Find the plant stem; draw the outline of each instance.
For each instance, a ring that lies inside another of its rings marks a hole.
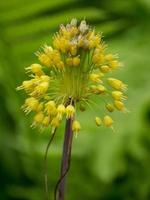
[[[44,173],[45,187],[46,200],[50,199],[49,198],[48,185],[48,172],[47,174],[48,171],[47,166],[47,162],[48,152],[51,144],[54,138],[56,132],[56,128],[50,137],[48,144],[47,144],[44,158]]]
[[[64,200],[65,193],[65,189],[66,175],[69,170],[70,164],[71,153],[72,145],[73,134],[72,129],[72,124],[73,120],[74,119],[70,118],[66,120],[65,134],[64,139],[63,152],[62,156],[61,171],[61,175],[57,185],[58,187],[58,200]]]

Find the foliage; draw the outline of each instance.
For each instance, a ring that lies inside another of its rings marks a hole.
[[[130,85],[128,107],[131,112],[125,116],[121,116],[118,112],[116,115],[116,127],[117,133],[113,134],[110,130],[103,128],[96,128],[91,121],[92,120],[91,113],[81,113],[80,117],[85,124],[86,129],[82,130],[79,136],[74,142],[71,170],[69,176],[67,198],[69,200],[79,199],[110,200],[146,200],[150,199],[150,173],[149,169],[150,165],[150,160],[149,156],[150,150],[150,97],[149,86],[150,82],[149,75],[150,71],[149,67],[150,61],[149,53],[150,49],[150,42],[149,38],[150,30],[149,26],[150,14],[150,4],[148,0],[116,0],[112,1],[84,0],[77,1],[73,0],[57,0],[53,1],[45,0],[22,0],[0,1],[0,23],[1,27],[0,38],[0,107],[1,112],[0,117],[0,179],[0,199],[19,200],[37,200],[43,199],[44,194],[43,189],[43,156],[45,148],[49,138],[49,133],[39,133],[35,130],[30,129],[29,125],[31,120],[26,121],[22,112],[19,108],[23,101],[23,97],[17,93],[15,89],[21,82],[24,78],[24,68],[36,60],[35,55],[31,52],[36,52],[45,41],[48,45],[53,32],[57,29],[58,24],[67,22],[73,17],[80,19],[85,18],[95,26],[98,31],[103,32],[106,41],[109,45],[109,50],[120,52],[120,59],[124,62],[125,68],[118,73],[121,78]],[[49,187],[51,190],[51,198],[52,200],[54,186],[59,173],[60,155],[63,136],[63,125],[60,129],[51,148],[49,156]]]

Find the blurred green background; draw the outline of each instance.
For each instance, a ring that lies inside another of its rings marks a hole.
[[[30,129],[31,118],[25,117],[20,108],[24,100],[24,96],[23,92],[17,93],[15,89],[26,77],[23,68],[38,60],[34,54],[44,43],[50,44],[53,33],[57,30],[60,23],[67,23],[72,18],[85,19],[104,35],[104,39],[109,46],[109,52],[119,53],[120,59],[124,64],[125,68],[116,74],[119,78],[123,80],[129,85],[127,106],[131,113],[124,115],[118,112],[114,117],[116,121],[115,128],[118,131],[114,134],[110,129],[94,127],[93,114],[89,111],[80,115],[82,126],[83,128],[78,138],[74,139],[71,168],[69,173],[66,196],[66,200],[150,200],[150,54],[150,0],[69,0],[2,0],[0,3],[0,200],[44,200],[43,159],[45,148],[49,138],[49,133],[40,133],[36,130]],[[58,132],[49,154],[49,186],[51,194],[51,199],[53,199],[53,190],[59,174],[59,169],[63,137],[63,125]]]

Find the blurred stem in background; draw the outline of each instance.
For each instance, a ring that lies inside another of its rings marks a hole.
[[[55,136],[56,130],[57,129],[55,129],[52,134],[46,148],[44,159],[44,172],[45,186],[46,200],[50,199],[49,198],[48,185],[48,175],[47,160],[48,152],[51,144]]]

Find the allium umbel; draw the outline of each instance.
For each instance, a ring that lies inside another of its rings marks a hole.
[[[127,85],[122,82],[122,81],[112,77],[112,72],[121,68],[121,64],[118,60],[116,55],[106,52],[106,45],[103,43],[101,34],[95,32],[84,20],[78,23],[76,19],[72,19],[70,23],[66,25],[60,25],[59,31],[54,35],[52,44],[51,46],[45,45],[36,54],[39,61],[26,68],[26,71],[29,75],[29,79],[24,81],[18,89],[23,89],[26,93],[28,97],[22,107],[26,114],[33,112],[35,115],[33,120],[32,127],[38,126],[42,128],[47,127],[52,127],[52,132],[54,132],[59,126],[64,118],[72,120],[71,127],[72,131],[76,133],[80,131],[81,127],[76,114],[78,109],[84,111],[87,105],[91,105],[91,96],[99,96],[100,99],[104,99],[104,107],[106,110],[106,115],[102,116],[99,110],[97,110],[98,116],[95,117],[95,122],[98,127],[102,125],[112,128],[114,122],[108,113],[111,113],[116,110],[123,111],[127,111],[123,102],[126,98],[123,92],[127,90]]]
[[[77,112],[78,105],[86,105],[90,103],[90,96],[95,95],[110,97],[105,104],[106,110],[110,112],[114,111],[116,109],[124,112],[126,109],[122,101],[126,99],[122,92],[127,89],[127,85],[120,80],[111,77],[112,70],[118,70],[121,66],[120,62],[117,60],[117,56],[106,52],[106,45],[103,43],[101,34],[97,34],[90,26],[86,24],[86,21],[82,21],[79,25],[76,19],[72,19],[71,23],[66,25],[60,25],[60,29],[54,36],[52,46],[45,45],[42,50],[36,53],[40,62],[33,64],[25,69],[29,75],[30,79],[23,82],[21,86],[17,89],[24,89],[28,96],[29,96],[22,107],[25,113],[34,112],[35,116],[32,126],[46,127],[50,126],[54,128],[58,127],[64,117],[69,118],[78,117],[74,114]],[[108,127],[113,125],[110,123],[105,123],[107,118],[104,121],[105,115],[102,120],[104,125]],[[57,120],[57,124],[53,122]]]

